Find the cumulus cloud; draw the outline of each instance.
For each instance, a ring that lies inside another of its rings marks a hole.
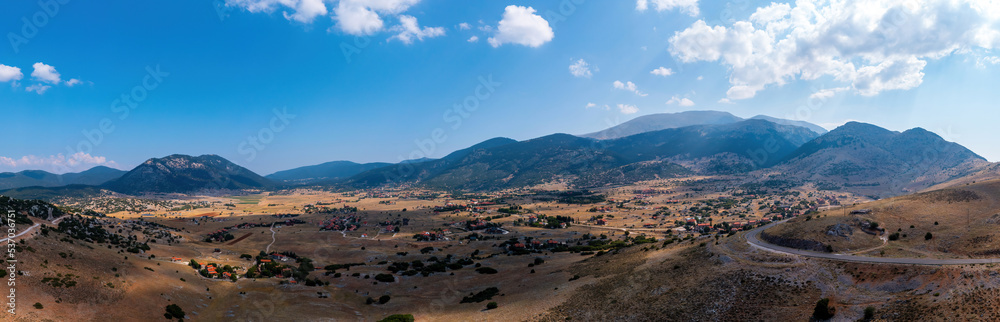
[[[685,107],[694,106],[695,104],[693,101],[687,98],[682,98],[677,96],[673,96],[671,99],[666,102],[666,104],[671,105],[675,104],[679,106]]]
[[[676,8],[685,13],[691,16],[697,16],[699,13],[698,0],[636,0],[636,9],[639,11],[644,11],[648,9],[650,5],[658,12],[672,10]]]
[[[441,27],[425,27],[421,28],[417,22],[416,18],[411,16],[403,15],[399,17],[400,25],[392,28],[393,31],[398,32],[397,34],[389,38],[389,40],[396,39],[406,44],[411,44],[414,39],[422,41],[425,38],[432,38],[445,35],[445,30]]]
[[[328,0],[226,0],[227,6],[237,7],[253,13],[263,12],[270,13],[280,10],[286,19],[308,24],[313,22],[317,17],[328,16],[332,10],[334,20],[338,29],[343,32],[351,35],[360,36],[370,35],[387,29],[383,17],[387,16],[397,17],[421,0],[339,0],[331,9],[327,7]],[[402,21],[403,16],[399,16],[401,25],[406,23]]]
[[[8,171],[15,171],[32,169],[35,170],[43,170],[55,173],[61,173],[79,171],[85,170],[95,166],[102,165],[114,168],[118,167],[117,163],[102,156],[93,156],[87,153],[81,152],[78,152],[68,157],[62,154],[43,156],[28,155],[17,158],[13,158],[4,156],[0,156],[0,167],[4,168]]]
[[[261,12],[272,13],[280,8],[284,9],[282,14],[286,19],[303,23],[311,23],[316,17],[328,15],[328,10],[323,0],[225,0],[228,6],[238,7],[253,13]]]
[[[471,36],[467,41],[471,43],[474,43],[478,41],[479,39],[479,37],[474,35],[475,36]]]
[[[638,108],[634,105],[622,104],[617,104],[617,107],[622,114],[634,114],[638,112]]]
[[[673,72],[671,69],[667,68],[661,66],[661,67],[658,68],[651,71],[650,74],[651,74],[659,76],[669,76],[673,74]]]
[[[538,47],[550,41],[554,38],[554,33],[547,20],[536,14],[535,8],[512,5],[506,7],[502,19],[497,26],[495,35],[488,38],[488,42],[494,47],[498,47],[504,44],[516,44],[531,47]]]
[[[348,34],[360,36],[373,34],[383,29],[384,23],[380,15],[396,15],[404,12],[412,6],[418,3],[421,0],[340,0],[334,10],[335,19],[340,30]]]
[[[83,83],[78,79],[71,79],[67,81],[64,84],[70,87]]]
[[[10,81],[17,82],[23,78],[23,74],[20,68],[0,64],[0,82],[12,82]]]
[[[916,2],[904,2],[888,0],[838,1],[817,4],[810,1],[801,1],[793,5],[775,3],[758,9],[746,21],[738,21],[729,26],[710,26],[703,21],[698,21],[670,38],[670,53],[683,62],[709,61],[721,63],[730,69],[730,86],[726,97],[732,100],[751,98],[768,86],[782,86],[790,81],[809,80],[827,77],[848,87],[856,94],[871,96],[887,90],[906,90],[921,85],[927,61],[978,50],[991,50],[1000,44],[1000,32],[996,28],[1000,15],[1000,9],[983,2],[968,0],[939,0]]]
[[[623,82],[617,80],[613,82],[613,88],[616,89],[624,90],[632,92],[640,96],[647,96],[648,94],[643,93],[637,89],[637,85],[631,81]]]
[[[595,103],[589,102],[588,102],[585,107],[587,109],[594,107],[598,106]]]
[[[576,77],[590,78],[593,75],[590,69],[590,65],[583,59],[579,59],[579,60],[569,66],[569,70],[572,75]]]
[[[61,76],[56,70],[53,66],[49,65],[39,62],[33,64],[33,71],[31,75],[35,80],[44,82],[52,84],[57,84],[61,82]]]
[[[459,24],[458,27],[460,30],[467,30],[471,29],[471,25],[465,22],[463,22]]]
[[[622,114],[634,114],[639,112],[639,108],[635,107],[635,105],[623,104],[618,104],[618,111],[622,112]]]

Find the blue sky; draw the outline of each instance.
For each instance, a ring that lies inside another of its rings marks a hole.
[[[928,1],[910,6],[878,1],[836,3],[702,2],[695,0],[596,1],[592,0],[534,1],[340,0],[119,1],[95,2],[5,2],[0,27],[7,41],[0,43],[0,111],[8,140],[0,141],[0,171],[42,169],[57,172],[78,171],[100,164],[129,169],[149,158],[175,154],[218,154],[261,174],[334,160],[395,162],[413,157],[437,157],[499,135],[522,140],[559,132],[577,134],[596,131],[641,115],[697,109],[724,110],[745,118],[759,114],[809,121],[830,128],[854,119],[896,130],[922,127],[969,148],[992,161],[1000,160],[1000,146],[993,143],[1000,114],[996,108],[999,60],[991,51],[1000,43],[999,8],[977,2]]]

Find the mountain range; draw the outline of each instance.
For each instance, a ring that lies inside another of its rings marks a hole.
[[[502,138],[490,139],[440,158],[412,160],[396,163],[361,163],[337,161],[276,172],[264,177],[215,155],[190,156],[178,155],[150,159],[126,173],[108,168],[96,168],[77,174],[63,174],[62,179],[84,184],[58,188],[27,187],[1,192],[21,196],[94,193],[103,189],[125,194],[162,193],[186,193],[217,189],[270,189],[289,186],[314,185],[348,189],[393,186],[417,186],[447,190],[482,191],[557,183],[584,188],[625,184],[645,180],[692,175],[741,175],[758,173],[749,177],[772,175],[814,183],[824,189],[837,189],[877,196],[889,196],[920,190],[975,174],[985,176],[992,164],[967,149],[920,128],[899,132],[890,131],[871,124],[851,122],[829,132],[809,123],[759,116],[743,119],[724,112],[697,111],[643,116],[603,131],[581,136],[554,134],[524,141]],[[1,187],[15,187],[29,178],[50,184],[53,176],[25,171],[0,179]]]
[[[33,186],[46,187],[53,187],[78,184],[87,185],[98,185],[122,176],[126,171],[111,168],[104,166],[99,166],[77,173],[55,174],[40,170],[26,170],[15,173],[9,172],[0,173],[0,189],[8,189]]]

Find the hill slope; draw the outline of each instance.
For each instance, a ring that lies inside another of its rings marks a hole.
[[[349,161],[334,161],[310,166],[305,166],[288,170],[279,171],[265,177],[272,180],[300,183],[309,183],[326,180],[345,178],[370,170],[391,165],[391,163],[383,163],[381,162],[361,164]]]
[[[417,184],[433,188],[465,190],[489,190],[528,186],[555,181],[566,182],[579,186],[593,186],[623,183],[689,174],[693,171],[712,171],[710,166],[703,169],[697,167],[687,168],[680,166],[678,162],[700,160],[719,168],[726,168],[725,172],[743,172],[774,164],[801,144],[816,137],[815,133],[799,127],[780,125],[761,120],[749,120],[731,124],[694,126],[649,132],[618,139],[597,140],[564,134],[555,134],[530,140],[488,147],[481,144],[438,160],[408,166],[400,165],[373,170],[351,178],[346,184],[356,187],[373,187],[388,184]]]
[[[171,155],[166,157],[150,159],[127,173],[120,178],[106,183],[102,187],[121,193],[131,194],[154,193],[179,193],[192,192],[205,189],[246,189],[267,188],[274,185],[271,181],[249,170],[216,155],[204,155],[195,157],[184,155]]]
[[[775,169],[787,175],[828,184],[842,186],[847,190],[879,196],[896,195],[925,189],[933,185],[970,174],[989,164],[985,159],[962,146],[945,140],[935,134],[920,128],[911,129],[904,132],[894,132],[870,124],[850,122],[803,145],[787,157],[785,161]]]
[[[77,184],[90,185],[98,185],[122,176],[126,171],[111,168],[103,166],[98,166],[88,170],[77,173],[55,174],[39,170],[27,170],[15,173],[8,172],[0,173],[0,190],[33,186],[48,187],[53,187]]]

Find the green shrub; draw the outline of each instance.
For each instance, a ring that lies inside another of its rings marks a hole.
[[[869,306],[864,309],[864,313],[863,320],[868,321],[870,321],[874,319],[875,312],[875,308],[871,306]]]

